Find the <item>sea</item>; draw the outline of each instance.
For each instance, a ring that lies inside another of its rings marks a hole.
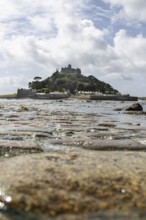
[[[137,141],[145,145],[146,141],[145,133],[146,131],[146,101],[139,101],[143,108],[143,113],[131,113],[124,111],[125,108],[133,104],[133,102],[107,101],[91,101],[70,99],[58,100],[48,100],[26,99],[0,99],[0,144],[6,146],[8,145],[13,147],[14,143],[20,147],[27,143],[35,142],[40,147],[44,150],[49,150],[49,145],[51,150],[56,149],[56,147],[63,144],[67,140],[71,142],[70,145],[76,145],[78,141],[74,142],[74,138],[79,141],[85,140],[100,141],[106,145],[103,141],[110,140],[116,141],[125,139],[125,146],[129,140],[134,142]],[[123,111],[117,111],[117,109],[123,109]],[[58,145],[57,140],[61,140]],[[117,143],[114,144],[118,147]]]

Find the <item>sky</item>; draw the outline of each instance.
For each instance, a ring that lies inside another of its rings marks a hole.
[[[122,94],[128,94],[138,96],[146,96],[146,0],[51,0],[0,0],[0,94],[7,94],[16,92],[18,88],[28,88],[28,82],[32,81],[34,77],[39,76],[43,79],[51,75],[55,71],[70,64],[75,68],[80,68],[84,76],[93,75],[100,80],[110,84]]]

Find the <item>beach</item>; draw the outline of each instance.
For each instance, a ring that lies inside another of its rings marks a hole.
[[[145,219],[146,215],[146,173],[145,169],[146,165],[146,113],[146,102],[143,100],[140,102],[145,112],[136,114],[130,114],[124,111],[115,111],[115,109],[122,108],[132,104],[129,102],[97,101],[73,100],[75,99],[63,100],[35,100],[29,99],[7,100],[0,100],[0,146],[1,152],[0,165],[1,169],[0,176],[0,197],[1,219],[5,220],[12,219],[51,219],[55,220],[68,219],[134,219]]]

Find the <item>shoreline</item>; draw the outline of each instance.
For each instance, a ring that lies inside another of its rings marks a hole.
[[[95,100],[100,101],[138,101],[139,99],[142,100],[146,100],[145,98],[143,99],[138,97],[122,95],[120,96],[114,95],[116,96],[112,95],[103,95],[99,96],[95,95],[73,95],[69,96],[65,95],[38,95],[34,97],[12,97],[6,96],[0,97],[0,99],[28,99],[45,100],[56,100],[63,99],[61,100],[68,99],[73,99],[82,100],[97,101]]]

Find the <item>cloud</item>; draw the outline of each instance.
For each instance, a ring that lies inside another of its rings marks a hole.
[[[128,0],[130,1],[124,0],[102,0],[106,3],[109,3],[112,7],[116,7],[118,12],[118,15],[114,15],[114,18],[119,19],[117,18],[127,20],[129,19],[136,20],[144,22],[146,22],[146,1],[144,0]]]
[[[8,94],[12,92],[16,92],[18,88],[18,84],[20,89],[22,87],[24,87],[24,82],[27,83],[26,81],[26,77],[21,75],[20,74],[19,78],[16,76],[4,76],[0,78],[0,94]],[[11,86],[12,87],[13,84],[13,90],[12,90]],[[4,91],[6,92],[3,92]]]
[[[44,5],[44,3],[40,3],[40,9],[45,11],[42,16],[40,12],[36,15],[33,9],[33,13],[26,18],[20,20],[19,16],[10,22],[8,22],[8,27],[6,30],[6,25],[3,25],[3,29],[6,31],[1,30],[1,35],[2,45],[0,48],[4,59],[10,61],[10,63],[18,62],[19,64],[26,65],[30,64],[39,65],[47,65],[47,63],[57,67],[63,65],[64,63],[71,62],[76,63],[79,59],[79,57],[87,57],[87,58],[91,56],[91,52],[96,46],[101,52],[106,45],[104,41],[104,33],[100,30],[96,28],[91,20],[87,19],[83,19],[78,16],[78,13],[74,13],[75,7],[80,7],[80,11],[82,7],[82,1],[75,1],[71,4],[68,4],[66,0],[58,2],[60,3],[56,6],[51,0],[48,5],[46,0]],[[46,14],[46,6],[50,6],[48,9],[50,13]],[[21,22],[23,24],[23,30],[19,28]],[[23,5],[27,1],[22,1]],[[80,63],[84,63],[87,59],[83,61]],[[36,2],[36,9],[37,7],[38,2]],[[54,33],[50,34],[51,30]],[[25,15],[25,10],[23,12]]]
[[[126,77],[122,77],[127,75],[127,79],[128,78],[145,77],[146,59],[146,52],[145,54],[146,48],[146,37],[145,39],[142,35],[138,35],[135,37],[129,36],[125,30],[121,30],[115,34],[113,47],[110,47],[110,53],[108,59],[109,57],[109,63],[108,61],[106,66],[105,64],[105,69],[106,73],[117,74],[117,72],[120,76],[120,77],[125,79]],[[113,54],[113,57],[110,55]]]
[[[134,72],[140,73],[144,71],[141,70],[144,70],[146,66],[146,61],[145,63],[146,57],[146,52],[145,54],[146,48],[146,38],[145,38],[141,35],[137,35],[136,37],[132,37],[128,36],[125,30],[120,30],[116,35],[114,39],[115,47],[114,49],[120,59],[125,66],[125,63],[128,69]],[[125,60],[127,63],[127,64],[123,61]]]

